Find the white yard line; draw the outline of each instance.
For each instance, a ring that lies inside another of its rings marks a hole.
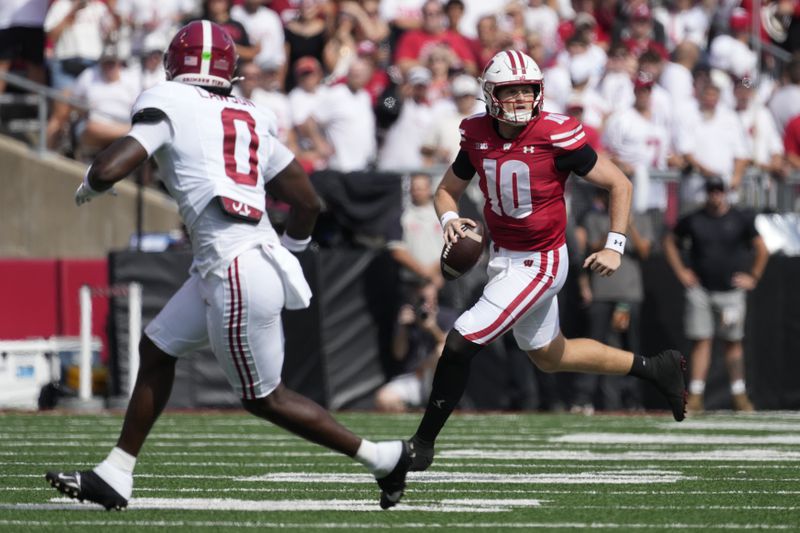
[[[683,434],[631,433],[571,433],[549,438],[550,442],[556,443],[603,444],[652,444],[665,445],[669,444],[690,445],[722,444],[727,445],[764,445],[769,444],[792,445],[800,445],[800,434],[772,435],[759,435],[747,436],[724,434]]]
[[[569,522],[508,522],[492,523],[477,521],[465,523],[398,523],[394,524],[386,522],[362,523],[267,522],[250,521],[130,520],[65,520],[60,522],[43,520],[0,520],[0,526],[37,527],[52,527],[56,525],[72,528],[80,526],[111,527],[124,526],[162,528],[238,528],[257,529],[271,528],[276,529],[332,529],[355,530],[410,529],[443,529],[447,530],[486,529],[504,530],[517,529],[530,531],[540,529],[608,529],[625,531],[634,529],[679,530],[796,530],[796,525],[779,525],[755,523],[742,524],[732,523],[711,524],[675,523],[639,523]]]

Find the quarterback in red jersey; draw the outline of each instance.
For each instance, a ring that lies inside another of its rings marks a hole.
[[[472,358],[485,346],[511,329],[519,346],[541,370],[634,375],[652,382],[666,397],[676,421],[685,417],[686,392],[683,371],[686,362],[680,353],[672,349],[647,358],[587,339],[564,339],[559,327],[557,295],[567,277],[565,182],[572,171],[610,194],[610,231],[605,249],[589,255],[583,266],[608,277],[618,269],[625,244],[632,193],[631,181],[608,159],[599,155],[587,144],[582,125],[574,118],[542,111],[543,75],[534,60],[520,51],[508,50],[497,53],[487,64],[480,79],[487,112],[464,119],[461,124],[461,149],[435,193],[435,205],[448,243],[464,237],[463,226],[476,226],[473,220],[458,216],[457,203],[476,173],[485,201],[483,212],[494,245],[487,269],[490,278],[479,301],[460,316],[448,337],[435,374],[429,402],[416,434],[408,441],[413,454],[412,470],[424,470],[432,463],[434,441],[465,390]]]

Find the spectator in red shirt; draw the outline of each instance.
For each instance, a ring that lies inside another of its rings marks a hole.
[[[455,31],[446,29],[443,7],[437,0],[428,0],[423,6],[422,10],[423,18],[422,28],[418,30],[410,30],[403,34],[398,43],[395,58],[395,62],[405,74],[413,66],[420,65],[422,57],[426,56],[427,48],[440,43],[448,44],[462,62],[465,70],[473,74],[477,73],[477,68],[467,39]]]
[[[496,53],[502,49],[501,38],[501,34],[498,27],[497,19],[495,15],[485,15],[478,20],[477,27],[477,38],[469,42],[473,54],[474,60],[477,65],[486,65]]]
[[[793,170],[800,170],[800,115],[797,115],[789,121],[784,132],[784,147],[787,159]]]
[[[654,37],[654,29],[651,11],[647,4],[642,3],[636,6],[633,10],[630,16],[630,21],[627,31],[623,31],[624,36],[622,40],[623,44],[637,57],[649,50],[655,51],[665,59],[668,59],[668,53],[663,43],[657,41]]]

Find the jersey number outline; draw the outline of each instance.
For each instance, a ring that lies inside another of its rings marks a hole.
[[[260,141],[256,131],[256,125],[254,117],[246,110],[226,107],[222,109],[221,118],[223,129],[223,151],[225,172],[228,177],[238,184],[254,186],[258,183],[258,150]],[[248,173],[239,173],[237,161],[237,147],[240,143],[240,136],[236,127],[236,121],[244,122],[249,133],[248,157],[247,161]]]
[[[521,219],[531,215],[533,211],[533,203],[530,180],[531,172],[528,163],[519,160],[511,159],[503,161],[498,168],[497,159],[483,159],[483,168],[486,180],[486,187],[491,209],[497,215]]]

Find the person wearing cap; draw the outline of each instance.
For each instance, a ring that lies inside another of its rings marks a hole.
[[[462,74],[452,79],[450,89],[455,106],[442,104],[435,107],[432,127],[423,133],[423,143],[421,151],[425,159],[425,166],[447,164],[453,160],[459,151],[461,138],[459,131],[459,126],[462,120],[482,110],[484,106],[477,99],[480,89],[478,84],[474,77],[466,74]]]
[[[118,47],[113,43],[109,43],[104,48],[96,65],[83,71],[76,81],[72,91],[73,97],[85,103],[90,109],[87,115],[79,120],[76,126],[79,158],[87,158],[117,139],[124,136],[130,128],[130,110],[141,90],[138,76],[126,68],[124,59],[121,55]]]
[[[138,56],[139,61],[133,61],[130,67],[131,71],[137,75],[139,79],[139,84],[142,91],[146,90],[166,80],[166,76],[163,63],[163,56],[168,44],[164,37],[159,33],[152,33],[145,37],[141,50]]]
[[[390,127],[386,133],[378,158],[378,168],[387,171],[403,171],[423,168],[422,147],[424,133],[433,126],[433,109],[428,99],[427,94],[432,78],[430,70],[421,66],[414,66],[408,70],[404,84],[400,91],[401,103],[400,113],[397,119]]]
[[[630,14],[629,25],[622,31],[621,38],[621,42],[637,57],[648,50],[654,50],[666,59],[669,55],[665,47],[665,41],[663,33],[663,26],[657,35],[655,28],[656,24],[653,20],[651,11],[646,2],[636,4]]]
[[[572,85],[572,90],[568,96],[567,101],[579,101],[584,107],[583,123],[599,130],[603,128],[604,123],[611,109],[608,103],[592,85],[595,63],[591,55],[587,52],[579,55],[572,56],[568,66],[568,70]]]
[[[104,41],[119,23],[113,13],[102,0],[56,0],[51,3],[44,21],[44,29],[47,39],[52,45],[52,53],[47,61],[50,75],[50,85],[65,96],[70,96],[72,88],[78,76],[86,69],[95,65],[103,51]],[[53,148],[60,143],[71,112],[69,104],[54,100],[53,108],[47,127],[48,147]]]
[[[631,108],[615,112],[609,119],[604,130],[603,141],[614,163],[627,175],[632,179],[634,185],[633,208],[636,213],[644,213],[653,210],[662,211],[666,209],[667,196],[664,183],[652,181],[650,175],[651,170],[667,170],[667,158],[671,147],[669,131],[656,121],[651,106],[651,96],[655,81],[652,76],[645,72],[639,72],[634,82],[634,103]]]
[[[729,26],[730,34],[722,33],[713,38],[709,47],[709,62],[712,68],[726,72],[740,78],[755,72],[758,62],[757,54],[749,46],[750,34],[750,16],[746,10],[740,7],[736,7],[732,10],[729,20]]]
[[[746,392],[743,343],[746,309],[746,293],[755,288],[765,269],[769,253],[755,226],[754,216],[729,204],[726,182],[719,178],[713,178],[706,182],[705,189],[707,197],[703,206],[680,219],[674,229],[666,234],[664,241],[664,252],[668,263],[686,291],[686,304],[684,317],[686,337],[693,343],[689,363],[689,394],[687,409],[691,412],[703,411],[706,380],[711,361],[713,341],[716,336],[723,341],[725,362],[729,377],[733,408],[740,411],[754,410]],[[688,262],[682,260],[681,249],[685,244],[688,248]]]

